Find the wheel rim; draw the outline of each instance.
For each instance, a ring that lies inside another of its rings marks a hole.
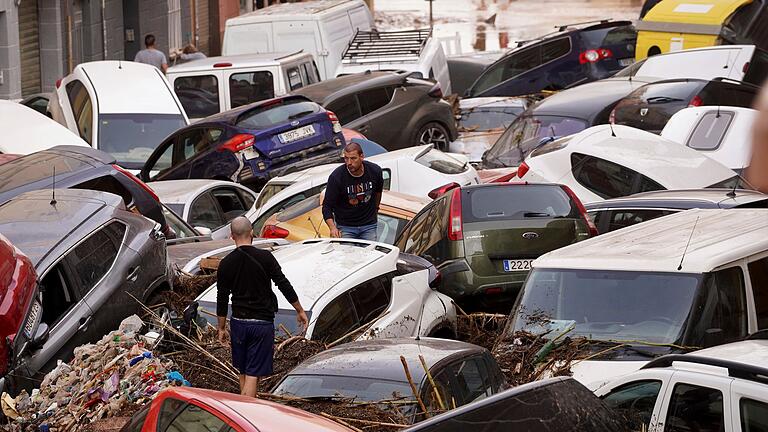
[[[420,145],[433,144],[440,149],[446,148],[448,143],[447,138],[445,132],[441,128],[437,127],[430,127],[425,129],[420,136],[419,143]]]

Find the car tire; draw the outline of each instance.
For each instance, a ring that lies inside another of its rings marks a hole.
[[[450,135],[447,129],[441,124],[437,122],[429,122],[422,126],[416,133],[414,141],[416,146],[428,144],[433,144],[434,147],[442,151],[447,151],[450,139]]]

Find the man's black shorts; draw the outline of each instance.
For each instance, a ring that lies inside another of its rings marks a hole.
[[[232,362],[234,367],[241,374],[256,377],[270,376],[273,372],[274,330],[274,323],[270,321],[256,320],[245,320],[233,318],[230,321],[232,352]]]

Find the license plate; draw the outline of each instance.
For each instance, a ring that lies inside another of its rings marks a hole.
[[[632,58],[626,58],[622,59],[619,59],[618,61],[620,66],[626,67],[634,63],[634,59]]]
[[[531,265],[533,260],[527,259],[520,260],[503,260],[504,271],[506,272],[527,271],[531,270]]]
[[[313,125],[308,125],[302,127],[279,134],[279,139],[282,143],[286,143],[291,142],[313,135],[315,132]]]
[[[24,333],[27,338],[30,339],[34,336],[32,333],[38,321],[39,316],[41,311],[41,307],[40,303],[35,300],[33,303],[26,321],[24,327]]]
[[[258,158],[259,155],[258,152],[251,147],[250,147],[243,149],[243,151],[245,158],[249,160]]]

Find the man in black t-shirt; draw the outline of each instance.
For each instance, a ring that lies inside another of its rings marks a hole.
[[[241,395],[257,397],[260,377],[272,375],[273,371],[272,367],[274,346],[274,317],[278,309],[277,300],[272,288],[272,280],[297,313],[297,322],[301,332],[307,329],[308,319],[291,284],[282,272],[281,267],[270,251],[256,248],[252,244],[252,226],[248,219],[242,216],[234,219],[231,223],[231,236],[237,248],[220,261],[217,273],[217,309],[219,341],[223,344],[230,342],[232,349],[232,365],[238,370]],[[230,322],[231,337],[227,334],[226,325],[230,295],[232,315]]]
[[[331,237],[338,237],[351,238],[375,241],[377,236],[377,216],[383,188],[383,181],[382,170],[378,165],[364,160],[363,150],[358,143],[351,142],[344,148],[343,155],[345,163],[333,171],[329,176],[322,208],[323,217],[330,230]]]

